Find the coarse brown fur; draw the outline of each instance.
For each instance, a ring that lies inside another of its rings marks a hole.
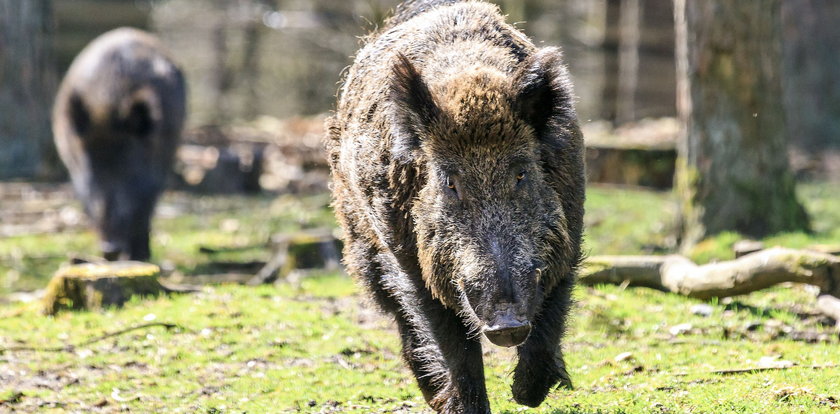
[[[350,273],[363,282],[379,305],[395,317],[403,344],[403,354],[429,404],[439,412],[489,412],[483,373],[480,338],[483,332],[493,343],[519,347],[512,391],[517,402],[537,407],[555,384],[572,386],[559,348],[579,260],[584,194],[582,139],[573,107],[571,85],[557,48],[537,49],[523,34],[504,22],[497,7],[480,1],[416,0],[403,3],[381,31],[372,35],[359,52],[340,91],[336,113],[328,122],[327,149],[333,175],[334,206],[345,233],[345,262]]]
[[[185,117],[185,86],[182,73],[152,35],[136,29],[122,28],[113,30],[98,37],[77,56],[61,84],[53,110],[53,129],[55,142],[62,160],[68,169],[76,192],[101,236],[103,253],[109,259],[147,260],[150,256],[149,237],[151,216],[172,165]]]

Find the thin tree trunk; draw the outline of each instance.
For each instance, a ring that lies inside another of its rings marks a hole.
[[[687,247],[705,237],[724,231],[736,231],[756,238],[783,231],[808,230],[808,216],[796,199],[793,178],[788,165],[784,115],[781,98],[781,81],[780,0],[733,1],[729,0],[675,1],[675,19],[677,26],[678,91],[678,112],[684,124],[684,133],[678,149],[677,189],[681,205],[681,224],[683,247]]]
[[[228,40],[228,24],[226,20],[220,18],[213,28],[212,35],[212,47],[214,60],[215,64],[212,73],[212,84],[214,96],[213,118],[217,124],[224,124],[229,119],[230,111],[230,106],[228,93],[232,84],[233,78],[228,62],[229,57]]]
[[[604,71],[606,74],[601,94],[602,107],[598,116],[603,119],[613,120],[614,124],[617,120],[617,113],[616,115],[618,97],[620,64],[619,59],[620,31],[621,5],[621,0],[605,0],[604,17],[605,24],[604,39],[601,45],[601,50],[605,57],[604,66]]]
[[[0,179],[20,177],[31,178],[43,172],[42,157],[52,153],[49,107],[53,97],[55,85],[55,70],[51,55],[50,35],[52,30],[51,0],[0,0]]]
[[[259,110],[260,106],[258,89],[261,74],[260,67],[260,54],[262,43],[262,34],[263,26],[261,22],[253,22],[248,22],[244,30],[244,47],[242,61],[241,78],[244,85],[244,98],[243,111],[246,117],[250,119],[259,115]]]
[[[616,102],[616,123],[621,124],[633,121],[636,117],[635,110],[636,93],[638,84],[639,52],[642,18],[641,19],[642,9],[641,0],[622,0],[620,6],[619,29],[618,81],[618,90]]]
[[[785,0],[782,4],[782,18],[784,30],[784,48],[783,85],[785,109],[787,117],[787,129],[792,145],[816,156],[827,148],[840,149],[840,71],[837,66],[840,61],[840,4],[837,0]]]

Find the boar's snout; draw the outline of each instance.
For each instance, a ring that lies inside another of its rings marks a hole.
[[[515,317],[511,311],[503,311],[496,314],[496,318],[483,327],[483,332],[490,342],[498,346],[509,347],[520,345],[526,340],[531,330],[531,326],[530,322],[521,320]]]
[[[531,330],[530,320],[536,304],[535,290],[537,270],[526,271],[527,276],[512,277],[511,273],[518,274],[503,268],[496,272],[493,277],[481,278],[486,282],[467,290],[467,298],[481,323],[481,331],[488,339],[492,343],[498,346],[509,347],[520,345],[526,340]]]

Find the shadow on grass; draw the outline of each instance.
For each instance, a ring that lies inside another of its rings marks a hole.
[[[553,409],[555,410],[546,411],[546,413],[555,414],[625,414],[627,411],[621,409],[613,410],[597,410],[575,409]],[[531,410],[522,411],[516,410],[504,410],[499,413],[506,414],[518,414],[522,412],[527,412]],[[528,407],[523,406],[524,409]]]
[[[733,301],[725,305],[725,309],[738,312],[745,311],[758,318],[775,318],[780,312],[789,314],[795,316],[800,320],[804,320],[815,316],[819,316],[821,314],[815,312],[799,311],[795,309],[791,309],[775,307],[758,307],[738,301]]]

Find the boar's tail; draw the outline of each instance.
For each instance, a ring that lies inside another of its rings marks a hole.
[[[406,0],[397,6],[393,16],[387,19],[385,23],[385,29],[390,28],[437,7],[458,3],[466,0]]]

